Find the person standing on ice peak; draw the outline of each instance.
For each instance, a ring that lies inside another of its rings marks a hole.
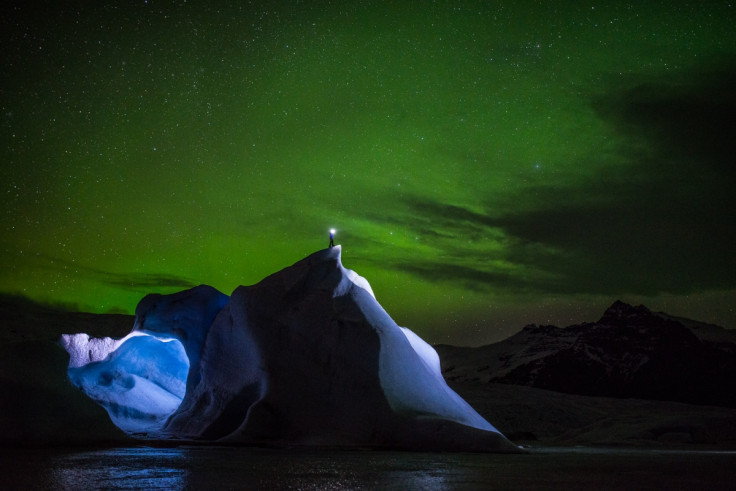
[[[335,229],[330,229],[329,232],[330,240],[329,244],[329,248],[335,247],[334,246],[334,239]]]

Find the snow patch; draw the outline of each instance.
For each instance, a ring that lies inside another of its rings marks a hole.
[[[425,365],[435,376],[444,381],[441,371],[440,359],[438,354],[434,348],[408,328],[400,327],[400,328],[414,350]]]
[[[350,281],[355,285],[365,290],[375,299],[375,296],[371,287],[369,283],[366,279],[359,275],[353,270],[345,269],[345,273],[349,281]]]

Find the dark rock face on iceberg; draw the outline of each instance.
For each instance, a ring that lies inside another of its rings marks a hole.
[[[131,434],[158,439],[177,439],[281,445],[363,446],[431,450],[486,451],[519,451],[515,446],[449,388],[442,377],[437,352],[412,332],[396,325],[376,301],[366,280],[341,265],[340,246],[320,251],[252,286],[237,288],[229,298],[206,285],[170,296],[146,296],[137,307],[135,330],[124,340],[88,340],[85,335],[65,336],[61,341],[72,355],[69,374],[74,383],[106,408],[117,424]],[[152,368],[146,359],[159,345],[165,367]],[[184,361],[189,362],[188,374],[181,374]],[[156,409],[146,414],[146,406]]]

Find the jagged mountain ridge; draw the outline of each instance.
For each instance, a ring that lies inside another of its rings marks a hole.
[[[443,361],[443,374],[450,384],[468,382],[516,384],[574,394],[675,401],[700,404],[736,407],[736,392],[733,388],[733,381],[736,376],[736,339],[733,332],[707,324],[681,319],[662,313],[654,313],[644,306],[632,306],[617,300],[598,321],[565,327],[529,325],[516,334],[501,342],[476,348],[460,348],[440,345],[435,347]]]

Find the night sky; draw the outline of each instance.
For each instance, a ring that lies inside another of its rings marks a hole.
[[[532,322],[562,325],[596,320],[614,299],[736,328],[736,131],[736,7],[726,1],[704,2],[330,2],[53,2],[2,6],[0,221],[0,291],[93,312],[131,312],[147,292],[175,292],[205,282],[229,294],[237,285],[253,283],[328,245],[328,228],[336,228],[345,266],[364,276],[392,318],[432,342],[475,345],[500,340]]]

